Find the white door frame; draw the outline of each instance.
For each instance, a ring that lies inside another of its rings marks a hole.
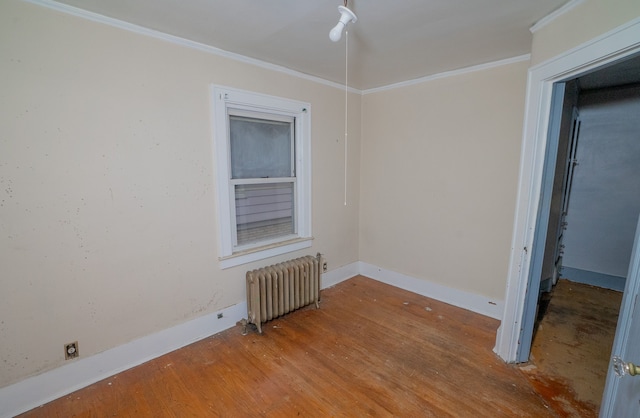
[[[533,330],[521,330],[522,320],[527,313],[524,308],[531,259],[530,255],[534,237],[540,198],[553,86],[555,82],[568,80],[617,60],[640,52],[640,18],[632,21],[565,53],[533,67],[529,70],[518,190],[504,310],[502,321],[497,333],[495,351],[497,355],[507,362],[516,362],[519,352],[519,341],[522,332],[533,332]]]

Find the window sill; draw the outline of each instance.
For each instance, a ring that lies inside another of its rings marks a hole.
[[[247,251],[241,252],[228,256],[219,258],[220,262],[220,268],[225,269],[260,260],[299,250],[302,249],[311,247],[313,238],[309,237],[310,238],[298,238],[288,241],[257,248]]]

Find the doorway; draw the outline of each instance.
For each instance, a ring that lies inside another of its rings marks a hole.
[[[561,82],[582,76],[610,66],[640,53],[640,23],[619,28],[603,37],[594,40],[578,49],[570,51],[531,70],[528,83],[527,108],[525,119],[520,178],[506,296],[503,320],[497,334],[495,352],[507,362],[523,362],[528,360],[530,345],[523,344],[523,336],[532,336],[539,285],[539,276],[533,292],[526,290],[529,285],[533,259],[531,252],[536,228],[539,220],[538,215],[545,151],[547,147],[547,131],[550,123],[549,115],[554,83]],[[533,294],[534,300],[532,304],[525,303]]]
[[[540,319],[544,309],[543,301],[548,302],[550,294],[559,277],[612,290],[623,291],[633,243],[635,221],[640,211],[640,165],[640,125],[637,120],[640,109],[640,57],[634,57],[565,82],[554,88],[554,93],[563,97],[554,97],[543,181],[539,219],[534,238],[533,257],[530,284],[530,292],[538,294],[536,319]]]
[[[640,85],[636,82],[640,69],[640,58],[632,58],[567,82],[564,91],[563,110],[563,120],[558,146],[554,177],[554,196],[551,200],[547,231],[538,230],[534,242],[541,243],[541,236],[545,235],[542,268],[532,270],[532,274],[541,274],[537,315],[530,360],[538,376],[553,376],[553,382],[566,381],[565,400],[584,409],[583,416],[597,416],[606,378],[610,353],[616,329],[617,318],[632,250],[635,227],[640,207],[640,128],[637,117],[640,113]],[[546,306],[550,307],[548,317],[543,316]]]
[[[629,57],[611,65],[556,84],[550,112],[550,122],[537,226],[533,240],[529,295],[535,294],[536,316],[531,338],[532,355],[528,374],[541,388],[540,393],[544,393],[545,382],[554,382],[550,404],[560,395],[564,402],[556,405],[562,413],[567,406],[580,409],[582,416],[597,416],[609,364],[609,355],[615,334],[618,313],[633,244],[635,225],[640,209],[640,138],[640,125],[636,118],[640,111],[640,57]],[[553,315],[545,323],[544,306],[551,306]],[[588,374],[583,373],[585,363],[597,369]],[[592,338],[604,340],[593,350]],[[544,329],[537,330],[538,324],[544,324]],[[559,278],[562,285],[555,290]],[[571,317],[568,312],[583,316]],[[524,361],[530,360],[528,350]],[[549,327],[554,327],[550,338]],[[538,336],[545,341],[535,341]]]

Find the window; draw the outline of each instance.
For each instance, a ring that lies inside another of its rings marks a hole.
[[[216,173],[218,193],[219,235],[221,267],[226,268],[304,248],[311,246],[311,214],[310,104],[217,86],[212,89]]]

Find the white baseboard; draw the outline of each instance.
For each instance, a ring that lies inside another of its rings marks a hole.
[[[133,341],[86,358],[77,359],[66,365],[23,380],[17,383],[0,389],[0,417],[9,418],[32,409],[77,390],[212,335],[232,327],[247,314],[246,300],[235,305],[159,332]],[[481,296],[453,289],[401,274],[379,268],[363,262],[356,262],[335,269],[323,274],[322,289],[327,288],[360,274],[385,283],[493,318],[502,319],[503,301],[493,301]]]
[[[359,274],[358,266],[358,262],[355,262],[338,268],[327,272],[322,274],[322,284],[321,282],[322,290],[336,285],[341,282],[351,278]]]
[[[496,319],[502,320],[504,305],[504,301],[500,300],[495,300],[479,295],[462,291],[392,271],[386,270],[370,264],[359,262],[359,269],[360,274],[396,287],[410,291],[458,307],[486,316]]]
[[[123,371],[229,328],[233,326],[247,314],[246,301],[195,319],[88,357],[70,361],[71,363],[26,379],[12,385],[0,389],[0,417],[12,417]],[[222,313],[222,318],[217,317]]]

